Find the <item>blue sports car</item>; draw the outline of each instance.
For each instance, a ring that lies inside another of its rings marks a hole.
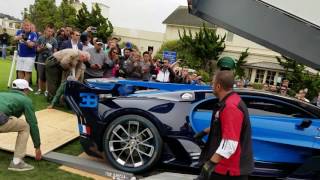
[[[83,84],[75,81],[69,81],[66,88],[65,97],[68,103],[78,117],[81,144],[88,155],[104,158],[115,167],[120,170],[136,173],[144,172],[158,163],[165,164],[187,169],[199,169],[198,162],[206,137],[201,143],[193,139],[194,134],[210,126],[211,117],[218,100],[213,94],[210,86],[204,86],[173,84],[153,83],[136,81],[93,79]],[[306,169],[304,175],[319,175],[319,164],[315,164],[320,155],[320,109],[314,106],[295,99],[265,92],[246,89],[236,89],[235,91],[240,95],[248,107],[252,128],[255,166],[253,175],[280,178],[291,177],[299,168]]]

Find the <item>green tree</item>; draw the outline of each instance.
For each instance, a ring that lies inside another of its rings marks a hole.
[[[60,5],[57,10],[57,14],[55,16],[55,21],[56,19],[55,25],[58,27],[70,26],[71,27],[76,27],[76,16],[77,12],[75,8],[72,5],[72,1],[70,0],[62,0],[61,4]]]
[[[170,41],[164,42],[158,51],[155,55],[155,58],[158,59],[162,59],[163,57],[163,51],[173,51],[177,52],[177,59],[181,59],[183,60],[181,63],[182,66],[187,66],[194,69],[200,69],[201,65],[202,64],[198,61],[193,60],[194,58],[190,53],[183,48],[181,42],[180,44],[180,40],[172,40]]]
[[[34,23],[38,31],[43,31],[45,27],[48,23],[52,23],[53,24],[58,28],[64,26],[68,26],[75,27],[76,17],[76,12],[75,8],[71,5],[71,0],[63,0],[58,8],[56,4],[55,0],[35,0],[35,3],[29,6],[29,8],[24,8],[23,12],[22,13],[24,19],[27,19]]]
[[[278,57],[276,57],[280,65],[284,68],[285,72],[285,78],[289,80],[291,84],[293,84],[295,85],[290,88],[295,92],[299,91],[301,89],[305,88],[303,83],[305,67],[301,64],[296,61],[285,56],[282,56],[282,58]]]
[[[102,41],[106,41],[108,37],[110,37],[113,31],[113,27],[110,21],[101,14],[101,8],[96,3],[93,7],[91,13],[87,10],[87,6],[83,3],[82,2],[82,6],[78,13],[76,21],[76,27],[83,31],[88,27],[90,26],[95,27],[97,27],[97,31],[95,36],[100,38],[104,40]]]
[[[236,63],[235,74],[238,78],[242,79],[245,75],[245,69],[243,67],[247,61],[245,60],[249,55],[248,50],[250,49],[248,48],[243,52],[242,52],[239,58]]]
[[[83,32],[89,25],[90,27],[90,12],[89,12],[85,3],[82,3],[81,9],[78,11],[76,22],[76,27],[80,28]]]
[[[314,75],[306,71],[306,67],[296,61],[285,56],[282,56],[282,58],[278,57],[276,57],[279,63],[285,70],[285,75],[286,79],[288,79],[292,85],[290,87],[291,91],[289,91],[289,95],[293,96],[301,89],[308,88],[308,91],[307,98],[311,99],[316,96],[320,89],[320,78],[319,74]]]
[[[45,27],[48,23],[52,23],[56,21],[54,17],[55,16],[57,12],[57,8],[55,2],[55,0],[36,0],[34,4],[29,6],[29,9],[25,8],[23,14],[24,19],[27,19],[34,23],[38,31],[43,31]]]
[[[184,49],[189,52],[188,54],[193,56],[192,60],[199,61],[200,65],[200,68],[206,70],[210,75],[213,71],[212,64],[213,64],[213,60],[217,60],[218,59],[220,54],[224,51],[225,47],[224,41],[225,43],[226,34],[222,37],[216,33],[216,29],[210,29],[203,25],[203,26],[198,33],[197,31],[194,36],[189,29],[189,33],[188,34],[184,28],[183,33],[179,33],[180,40],[179,42]]]

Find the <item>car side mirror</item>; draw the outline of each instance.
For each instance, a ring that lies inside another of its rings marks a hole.
[[[312,121],[308,119],[304,119],[300,124],[296,124],[296,129],[301,130],[302,130],[306,128],[310,127],[310,126],[312,123]]]

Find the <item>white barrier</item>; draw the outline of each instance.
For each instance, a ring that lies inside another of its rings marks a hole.
[[[16,72],[15,69],[15,65],[17,61],[17,52],[15,49],[14,54],[11,64],[10,72],[7,86],[9,89],[11,86],[11,85],[14,73]]]

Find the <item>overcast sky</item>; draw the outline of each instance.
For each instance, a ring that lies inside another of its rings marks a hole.
[[[187,0],[80,0],[81,2],[85,2],[91,9],[91,2],[100,2],[105,4],[110,7],[110,19],[114,26],[131,28],[136,29],[140,29],[148,31],[163,32],[165,31],[165,27],[162,22],[170,13],[180,5],[187,5]],[[319,10],[320,4],[320,0],[263,0],[278,7],[298,16],[299,16],[320,26],[320,15]],[[16,17],[21,18],[21,13],[24,7],[28,7],[30,4],[34,3],[34,0],[0,0],[0,12],[11,15]],[[61,0],[56,0],[57,4],[61,2]]]
[[[187,5],[187,0],[81,0],[79,1],[84,2],[91,8],[92,2],[99,2],[105,4],[110,7],[110,16],[109,18],[114,26],[123,27],[146,30],[148,31],[163,32],[165,31],[165,27],[162,23],[163,20],[180,5]],[[24,7],[29,7],[29,5],[34,3],[34,0],[0,0],[0,12],[11,15],[16,17],[21,18],[21,13]],[[62,0],[56,0],[58,5]]]

